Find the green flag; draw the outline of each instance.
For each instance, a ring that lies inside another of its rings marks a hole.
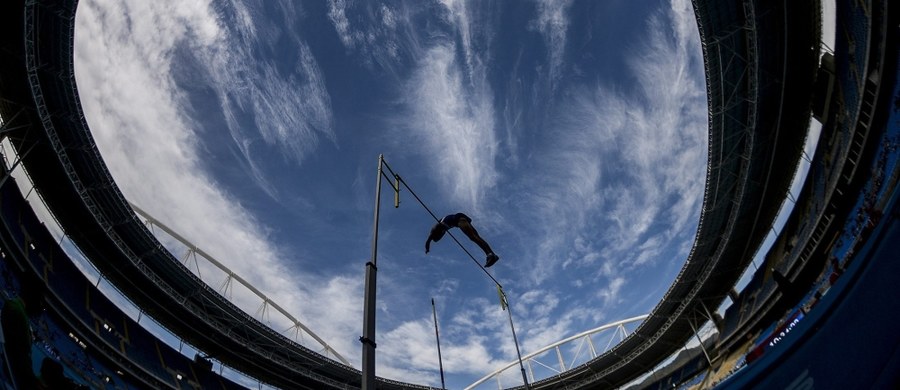
[[[497,285],[497,289],[500,301],[501,308],[505,311],[508,307],[508,303],[505,294],[502,289],[502,288],[498,283]]]

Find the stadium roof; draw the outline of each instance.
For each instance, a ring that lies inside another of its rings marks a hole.
[[[359,387],[361,373],[289,340],[243,312],[207,286],[178,261],[160,243],[134,213],[112,179],[96,147],[81,110],[73,69],[73,38],[76,1],[35,1],[14,0],[3,2],[0,14],[0,49],[5,60],[0,65],[0,114],[11,123],[7,135],[20,154],[35,184],[66,233],[108,280],[152,317],[191,344],[224,363],[269,384],[286,388]],[[819,58],[819,1],[795,1],[776,4],[748,0],[725,2],[696,0],[694,4],[703,45],[709,107],[709,155],[704,205],[694,246],[679,276],[648,318],[629,338],[607,353],[582,366],[535,384],[535,388],[619,386],[642,374],[683,346],[734,286],[767,233],[783,201],[800,158],[810,116],[809,104]],[[426,388],[379,378],[379,388]]]

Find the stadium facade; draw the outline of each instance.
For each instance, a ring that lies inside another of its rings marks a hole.
[[[878,290],[900,283],[896,262],[885,261],[900,242],[896,208],[898,167],[891,123],[897,97],[898,13],[886,0],[837,0],[837,36],[834,51],[821,58],[821,5],[818,0],[693,1],[703,49],[709,110],[709,159],[701,219],[691,253],[671,287],[644,322],[615,348],[582,365],[531,385],[543,389],[618,388],[641,376],[683,348],[705,323],[713,322],[720,336],[695,369],[655,382],[653,386],[678,384],[694,373],[720,365],[729,356],[746,352],[747,340],[758,336],[806,301],[837,253],[844,274],[815,311],[789,329],[797,335],[781,345],[795,345],[796,354],[774,349],[721,385],[735,388],[791,384],[802,371],[811,379],[828,373],[795,361],[829,351],[813,335],[817,328],[840,332],[854,300],[869,299],[883,306],[896,324],[899,304],[878,298]],[[3,137],[15,148],[18,159],[68,239],[109,281],[144,313],[204,353],[191,360],[156,339],[101,294],[94,284],[83,276],[35,214],[8,173],[17,165],[4,165],[0,196],[0,239],[6,288],[40,286],[46,313],[42,315],[47,335],[64,334],[97,364],[83,377],[97,387],[115,388],[115,382],[150,388],[238,388],[242,386],[209,371],[208,356],[266,384],[282,388],[353,389],[361,386],[361,372],[296,343],[243,312],[195,276],[158,241],[131,208],[112,179],[93,140],[80,105],[73,67],[73,35],[77,0],[9,0],[0,4],[0,113]],[[774,224],[802,158],[812,115],[824,124],[803,190],[761,269],[742,292],[733,291]],[[883,336],[886,347],[876,349],[882,371],[865,370],[869,384],[896,384],[900,359],[897,334]],[[378,389],[429,388],[378,377]],[[723,319],[715,313],[727,298],[733,302]],[[865,311],[851,317],[861,319],[873,314]]]

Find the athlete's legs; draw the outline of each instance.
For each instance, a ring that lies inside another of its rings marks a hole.
[[[476,230],[466,218],[461,218],[458,222],[457,227],[469,238],[474,242],[483,250],[486,255],[493,253],[493,252],[489,245],[481,238]]]

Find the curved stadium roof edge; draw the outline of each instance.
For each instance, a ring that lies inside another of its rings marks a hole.
[[[799,160],[809,118],[809,102],[818,62],[819,1],[793,1],[782,4],[750,0],[726,2],[697,0],[693,2],[700,32],[706,70],[709,111],[709,159],[701,220],[690,256],[673,284],[645,322],[616,348],[580,367],[535,384],[534,388],[551,388],[565,384],[603,383],[613,386],[624,384],[679,349],[693,334],[692,326],[703,319],[701,308],[718,306],[738,279],[767,232],[783,200]],[[189,342],[232,367],[273,385],[285,387],[359,387],[360,371],[330,360],[289,340],[246,315],[200,281],[167,252],[133,212],[112,179],[94,142],[80,106],[73,68],[73,30],[77,1],[37,1],[11,0],[2,5],[0,49],[8,60],[0,63],[1,113],[5,118],[24,114],[31,126],[10,131],[8,137],[19,151],[31,150],[22,160],[60,224],[103,275],[150,315]],[[379,378],[379,385],[385,388],[423,387]]]

